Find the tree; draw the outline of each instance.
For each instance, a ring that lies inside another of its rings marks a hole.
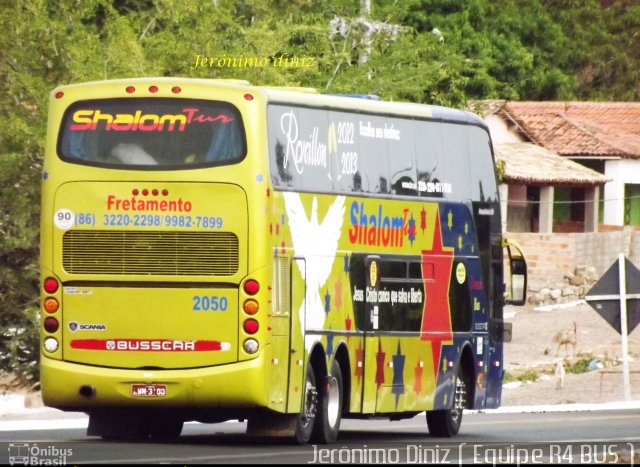
[[[440,0],[372,1],[371,13],[364,15],[357,0],[210,0],[184,0],[178,3],[170,0],[4,0],[0,16],[0,168],[0,370],[16,372],[26,381],[37,381],[38,329],[38,279],[39,189],[44,149],[49,92],[58,85],[85,81],[146,76],[170,76],[247,79],[261,85],[314,87],[326,93],[372,93],[387,99],[465,107],[467,99],[640,99],[640,7],[633,1],[571,0]],[[223,58],[258,58],[264,65],[248,67],[229,66],[227,61],[204,67],[194,67],[196,56]],[[350,25],[332,33],[331,24]]]

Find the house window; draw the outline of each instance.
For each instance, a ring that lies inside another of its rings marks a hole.
[[[624,224],[636,226],[640,225],[640,184],[625,184],[625,192],[624,215]]]
[[[554,222],[553,231],[562,233],[575,232],[584,232],[585,210],[585,189],[581,187],[555,187],[554,192]]]

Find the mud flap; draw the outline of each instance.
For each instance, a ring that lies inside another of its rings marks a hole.
[[[143,418],[128,411],[110,410],[105,410],[90,413],[87,436],[100,436],[107,439],[119,439],[136,440],[144,437],[144,422]]]
[[[294,438],[297,424],[297,414],[282,414],[270,412],[264,412],[257,416],[251,417],[248,422],[247,429],[247,434],[254,436],[265,437]]]

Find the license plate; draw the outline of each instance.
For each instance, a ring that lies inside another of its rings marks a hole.
[[[131,384],[131,395],[134,397],[167,397],[167,386],[163,384]]]

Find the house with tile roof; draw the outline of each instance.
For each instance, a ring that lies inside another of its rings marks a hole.
[[[530,102],[484,101],[475,110],[482,114],[490,127],[497,157],[505,159],[505,175],[509,185],[507,214],[517,215],[518,207],[527,206],[530,211],[535,211],[537,203],[538,225],[516,231],[596,231],[598,222],[617,226],[640,225],[640,103],[630,102]],[[568,162],[572,161],[578,164],[545,168],[541,161],[550,157],[550,152]],[[519,167],[525,172],[511,178],[509,166],[518,163],[529,165]],[[529,143],[548,151],[545,156],[520,143]],[[549,171],[548,177],[556,180],[539,180],[542,171]],[[521,180],[525,188],[517,186],[516,180]],[[553,205],[551,215],[547,205]]]
[[[598,228],[598,194],[601,186],[608,180],[605,176],[533,143],[523,142],[494,144],[496,162],[504,168],[500,187],[503,217],[503,230],[511,232],[537,232],[546,233],[564,231],[596,232]],[[581,199],[579,203],[556,202],[556,197],[563,190],[568,190],[569,195]]]

